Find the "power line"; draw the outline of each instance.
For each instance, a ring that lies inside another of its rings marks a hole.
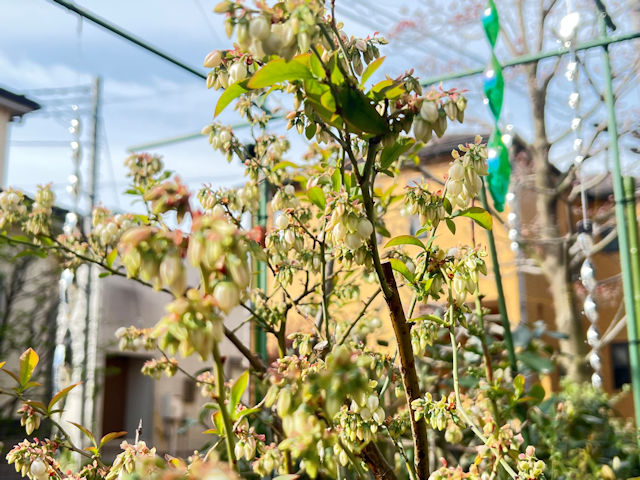
[[[135,44],[151,53],[164,59],[190,73],[202,79],[207,79],[207,75],[168,54],[152,46],[143,40],[124,30],[118,26],[102,18],[87,10],[65,0],[50,0],[55,3],[77,14],[95,24]]]

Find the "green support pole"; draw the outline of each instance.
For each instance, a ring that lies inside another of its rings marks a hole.
[[[489,244],[491,260],[494,273],[498,299],[498,307],[501,321],[504,331],[504,340],[508,355],[510,366],[512,370],[512,375],[515,376],[518,372],[517,361],[513,341],[510,323],[507,312],[500,268],[494,236],[492,230],[486,230]],[[484,209],[489,211],[488,201],[484,182],[481,191],[481,199]]]
[[[257,220],[257,225],[263,227],[266,231],[268,218],[267,207],[269,199],[269,184],[265,178],[259,185],[260,192],[259,209]],[[260,327],[254,324],[254,347],[262,359],[267,361],[267,351],[266,332]],[[267,267],[266,263],[261,261],[257,263],[258,276],[257,281],[257,287],[266,293],[267,287]]]
[[[605,86],[605,97],[608,113],[608,130],[610,141],[610,149],[612,160],[612,174],[620,258],[625,309],[626,313],[633,396],[636,424],[636,428],[640,427],[640,360],[638,346],[638,328],[634,302],[633,287],[631,269],[631,259],[629,247],[629,234],[626,220],[624,202],[624,191],[619,154],[615,104],[612,81],[612,77],[608,46],[603,46],[603,59]],[[606,16],[600,13],[601,33],[603,38],[607,38]]]
[[[623,184],[625,195],[625,206],[629,237],[629,250],[631,261],[631,271],[633,290],[633,297],[636,317],[636,321],[640,323],[640,258],[638,224],[637,220],[635,196],[635,179],[632,177],[623,177]],[[640,331],[640,324],[637,324],[638,331]]]

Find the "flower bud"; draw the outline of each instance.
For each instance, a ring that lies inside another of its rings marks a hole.
[[[45,476],[47,472],[47,466],[40,458],[36,458],[31,464],[29,470],[31,474],[34,478],[41,478]]]
[[[187,257],[189,262],[192,266],[196,267],[200,264],[204,251],[204,243],[203,239],[196,236],[192,236],[189,241],[187,253]]]
[[[347,233],[347,231],[344,225],[341,222],[336,224],[332,231],[334,242],[338,242],[342,241],[345,237]]]
[[[345,239],[345,243],[348,248],[352,250],[354,250],[360,247],[362,243],[362,239],[358,233],[348,233]]]
[[[355,213],[351,212],[346,216],[346,225],[349,232],[356,232],[358,229],[359,222],[359,218]]]
[[[269,23],[265,17],[260,15],[251,19],[249,26],[249,35],[254,38],[261,40],[266,39],[270,34],[270,30]]]
[[[144,281],[149,282],[156,276],[158,272],[159,266],[154,254],[150,253],[145,253],[142,259],[140,266],[140,276]]]
[[[447,128],[447,120],[446,116],[443,116],[438,118],[438,119],[435,123],[434,121],[433,127],[434,131],[438,137],[439,138],[441,138],[444,134]]]
[[[220,71],[217,76],[217,80],[222,88],[227,88],[229,84],[229,80],[228,73],[223,71]]]
[[[237,31],[236,36],[238,44],[243,48],[246,49],[250,42],[249,27],[246,22],[242,22],[237,25]]]
[[[226,265],[228,271],[233,280],[238,286],[240,288],[245,288],[249,285],[250,281],[250,273],[248,268],[245,262],[240,259],[236,257],[232,257],[227,260]]]
[[[362,239],[366,239],[370,237],[370,236],[373,232],[373,227],[370,221],[366,218],[361,218],[358,224],[358,232]]]
[[[220,65],[222,58],[222,52],[219,50],[214,50],[208,54],[205,58],[203,66],[206,68],[214,68]]]
[[[413,125],[414,135],[417,141],[421,141],[425,143],[431,139],[432,135],[432,129],[430,124],[424,120],[421,116],[417,116],[414,121]]]
[[[359,413],[362,418],[364,421],[368,421],[371,419],[372,415],[371,411],[369,408],[365,407],[363,408],[361,408]]]
[[[432,123],[439,119],[439,110],[435,102],[431,101],[425,100],[422,105],[420,112],[421,117],[426,121]]]
[[[292,400],[291,396],[291,392],[287,389],[283,389],[280,393],[277,402],[277,412],[280,417],[285,417],[289,413],[291,406]]]
[[[275,222],[276,226],[279,230],[283,230],[287,228],[289,225],[289,219],[287,215],[283,214],[282,214],[277,217],[277,218]]]
[[[214,287],[213,295],[220,309],[226,313],[227,313],[239,303],[239,291],[235,283],[228,281],[221,281]]]
[[[247,71],[246,64],[242,61],[238,61],[232,65],[229,69],[229,80],[231,84],[233,84],[243,80],[247,77]]]
[[[304,53],[308,52],[310,48],[310,38],[308,33],[304,32],[300,32],[297,38],[298,42],[298,46],[301,52]]]
[[[385,413],[383,407],[379,407],[373,412],[372,416],[375,421],[379,424],[383,423],[385,419]]]
[[[213,11],[216,13],[226,13],[226,12],[230,11],[233,6],[233,3],[229,0],[223,0],[223,1],[219,3],[215,6]]]
[[[285,241],[290,247],[294,245],[296,238],[295,233],[291,230],[287,230],[284,234],[284,239]]]
[[[159,270],[162,283],[167,286],[172,293],[177,297],[181,296],[186,288],[186,271],[182,262],[178,254],[168,254],[161,262]]]
[[[228,130],[224,129],[222,130],[221,130],[218,136],[218,137],[220,141],[223,145],[229,142],[230,142],[232,137],[230,132]]]
[[[236,458],[242,458],[244,455],[244,445],[242,441],[239,441],[239,442],[235,444],[234,451]]]
[[[451,100],[444,104],[444,110],[448,118],[452,121],[456,119],[457,115],[457,108],[456,103],[455,103]]]
[[[141,256],[139,251],[134,248],[129,251],[122,259],[122,263],[123,263],[127,271],[127,276],[131,277],[135,276],[139,269],[141,264]]]
[[[461,163],[462,162],[456,161],[454,161],[449,170],[449,177],[452,181],[456,181],[461,179],[464,178],[465,173],[465,169]]]

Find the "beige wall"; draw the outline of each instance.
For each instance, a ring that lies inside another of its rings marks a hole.
[[[154,358],[153,352],[121,353],[118,348],[115,332],[119,327],[133,325],[139,328],[150,328],[165,315],[165,305],[172,301],[168,294],[158,292],[127,279],[113,276],[101,279],[102,300],[99,315],[98,372],[103,372],[107,355],[126,355],[143,359]],[[208,400],[201,396],[200,390],[196,388],[194,401],[190,403],[183,403],[183,393],[186,377],[179,372],[175,377],[151,381],[152,395],[152,403],[143,406],[153,425],[144,425],[142,438],[150,445],[156,446],[159,452],[168,452],[171,446],[167,421],[163,418],[164,404],[169,397],[177,397],[183,408],[182,420],[197,419],[200,406]],[[170,452],[188,455],[212,439],[211,435],[202,435],[203,427],[196,424],[177,437],[177,452]],[[221,353],[228,358],[227,367],[235,370],[226,372],[235,379],[248,366],[235,348],[225,339],[221,347]],[[207,364],[200,361],[197,355],[184,359],[176,355],[181,367],[191,373],[212,366],[211,361]],[[130,387],[135,386],[126,393],[135,402],[145,397],[143,390],[148,386],[141,374],[137,378],[139,390],[135,388],[136,382],[129,382]],[[101,430],[103,402],[102,387],[105,378],[98,374],[98,393],[96,397],[96,418],[98,422],[97,429]],[[239,308],[232,311],[225,320],[225,325],[232,329],[245,319],[245,312]],[[247,324],[236,333],[245,344],[250,345],[250,332]],[[136,420],[131,416],[131,425],[127,425],[128,439],[134,439]],[[194,274],[189,280],[194,285],[197,281]],[[139,410],[140,406],[134,403],[133,408]],[[118,442],[113,442],[116,448]]]
[[[7,162],[9,138],[9,123],[11,119],[9,110],[0,106],[0,188],[4,188],[6,186],[7,170],[8,167]]]

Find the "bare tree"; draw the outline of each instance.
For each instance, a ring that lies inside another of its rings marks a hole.
[[[49,355],[54,341],[55,325],[57,306],[57,282],[56,269],[51,260],[42,259],[29,253],[23,249],[2,245],[0,249],[0,358],[7,359],[17,358],[19,354],[29,347],[37,348],[41,354],[42,365],[50,365]],[[45,368],[40,371],[37,379],[43,386],[43,395],[51,395],[51,380],[50,369]],[[9,418],[15,415],[14,401],[0,405],[0,418]]]
[[[538,271],[546,280],[553,303],[556,329],[567,337],[560,340],[561,362],[569,378],[579,381],[587,379],[586,349],[581,310],[577,305],[575,285],[576,273],[584,255],[576,246],[577,232],[573,211],[579,198],[578,173],[573,161],[571,120],[573,115],[566,103],[572,88],[564,77],[568,58],[564,56],[536,61],[505,71],[508,95],[503,112],[504,122],[513,124],[521,154],[512,159],[519,191],[526,190],[533,197],[534,213],[529,224],[524,225],[519,238],[528,272]],[[401,47],[421,51],[426,60],[422,63],[427,74],[458,71],[488,63],[489,56],[483,36],[480,19],[487,2],[480,0],[467,0],[448,4],[448,9],[436,8],[436,2],[403,11],[401,19],[388,15],[395,24],[389,28],[395,37],[394,42],[405,41]],[[558,32],[560,20],[567,12],[566,2],[556,0],[496,1],[502,23],[498,44],[498,56],[502,61],[560,47]],[[600,76],[601,49],[577,51],[583,139],[583,171],[597,171],[596,162],[605,165],[608,142],[606,112],[604,108],[603,80]],[[628,102],[640,69],[640,55],[634,43],[611,46],[620,140],[623,152],[634,149],[629,133],[637,129],[638,100]],[[578,42],[600,37],[599,21],[593,0],[574,1],[573,8],[580,12],[581,20],[578,30]],[[608,10],[620,30],[632,29],[638,25],[637,1],[613,0],[607,3]],[[610,230],[613,220],[613,207],[591,218],[596,232]],[[456,86],[466,85],[471,98],[479,99],[480,79],[455,79]],[[599,252],[615,237],[615,228],[611,234],[601,236],[592,249],[592,254]],[[472,100],[469,113],[480,123],[489,124],[481,119],[486,108],[478,106],[474,111]],[[443,18],[426,17],[422,11],[434,12]]]

